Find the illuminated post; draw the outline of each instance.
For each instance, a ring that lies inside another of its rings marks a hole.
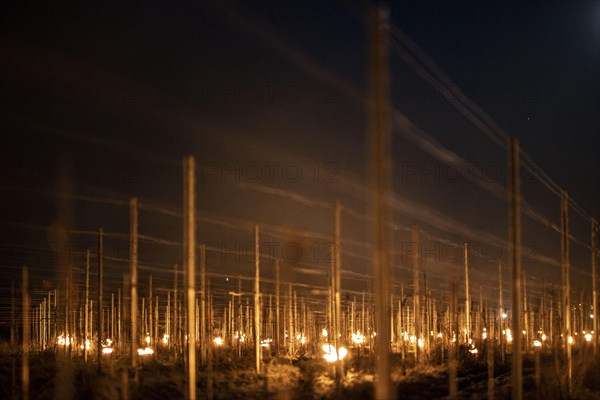
[[[453,277],[451,288],[451,296],[450,315],[449,317],[451,329],[449,330],[451,344],[450,342],[449,361],[448,359],[449,367],[449,399],[457,399],[458,383],[458,377],[457,373],[458,361],[457,359],[458,355],[458,338],[459,334],[458,327],[458,322],[456,316],[456,284]]]
[[[110,336],[111,340],[115,341],[115,314],[114,297],[114,293],[115,292],[111,293],[111,314],[110,319],[111,317]]]
[[[371,231],[373,247],[373,264],[376,304],[376,365],[375,399],[388,399],[392,397],[392,387],[390,377],[390,343],[389,310],[390,242],[388,197],[390,193],[390,161],[391,135],[389,65],[389,18],[388,11],[382,7],[370,8],[369,23],[369,113],[369,149],[368,166],[370,211],[372,223]]]
[[[97,352],[97,365],[99,372],[101,369],[101,357],[102,351],[101,342],[104,329],[104,321],[102,313],[103,311],[103,231],[101,227],[98,232],[97,257],[98,265],[98,299],[97,304],[98,312],[98,325]]]
[[[292,360],[294,353],[293,339],[294,335],[293,328],[294,328],[293,321],[293,315],[292,292],[292,283],[293,282],[289,281],[288,307],[288,325],[289,323],[288,338],[290,358]],[[330,306],[328,302],[328,308]]]
[[[179,342],[179,333],[178,329],[179,325],[178,304],[178,267],[176,263],[174,266],[174,281],[173,304],[173,327],[172,338],[171,342],[177,353],[177,346],[176,346]]]
[[[526,272],[523,272],[523,319],[524,325],[522,330],[525,331],[524,337],[525,351],[528,355],[529,333],[529,328],[528,330],[529,324],[528,312],[527,301],[527,287]],[[522,334],[518,332],[514,332],[517,334]]]
[[[415,333],[415,355],[416,363],[419,363],[421,358],[421,352],[418,344],[421,334],[421,329],[419,316],[420,314],[420,284],[419,277],[420,255],[420,239],[418,226],[413,225],[412,229],[413,255],[412,259],[413,263],[413,310]]]
[[[207,342],[206,344],[207,339],[206,308],[206,245],[202,244],[200,247],[200,266],[201,280],[200,284],[201,296],[201,305],[200,303],[201,311],[201,328],[200,336],[201,344],[201,360],[203,364],[206,362]]]
[[[117,340],[116,342],[118,343],[119,347],[122,346],[121,342],[123,337],[122,332],[122,309],[121,292],[121,288],[118,288],[117,299]]]
[[[565,346],[568,370],[568,378],[567,387],[569,394],[571,390],[572,373],[571,318],[570,289],[569,254],[568,225],[568,195],[566,191],[561,191],[561,261],[562,267],[562,289],[564,321],[563,331],[564,339],[567,342]]]
[[[512,399],[517,400],[522,399],[522,339],[520,321],[522,312],[521,301],[521,271],[520,242],[521,238],[520,223],[520,185],[519,158],[520,156],[519,143],[517,139],[511,139],[510,144],[510,161],[511,193],[511,233],[512,241],[511,245],[512,249],[512,312],[513,320],[512,363]]]
[[[255,271],[254,294],[254,336],[255,342],[256,372],[260,374],[261,360],[261,321],[260,298],[260,258],[259,235],[259,226],[255,225],[254,233],[255,239]]]
[[[87,363],[88,353],[88,346],[86,346],[86,341],[88,340],[89,326],[89,275],[90,259],[90,255],[89,250],[86,250],[86,262],[85,285],[85,301],[84,324],[84,359]]]
[[[597,319],[598,315],[597,310],[597,286],[596,263],[596,239],[597,223],[595,219],[592,219],[591,226],[591,254],[592,276],[592,302],[593,310],[592,317],[593,321],[592,322],[594,353],[594,357],[598,356],[597,355],[598,339],[599,332],[598,331],[598,324]]]
[[[276,278],[276,336],[275,340],[276,350],[276,359],[278,359],[280,350],[280,288],[279,265],[279,260],[275,260]]]
[[[339,200],[337,200],[334,207],[334,232],[333,255],[332,265],[333,269],[334,311],[334,319],[333,317],[334,327],[333,331],[334,339],[334,344],[337,357],[335,372],[336,391],[341,391],[341,380],[343,372],[343,365],[339,355],[341,327],[341,267],[340,220],[340,213],[341,205]]]
[[[196,245],[195,234],[195,162],[193,156],[184,157],[183,163],[184,185],[184,199],[183,203],[184,215],[184,254],[187,288],[187,322],[188,388],[188,400],[196,400],[196,363],[195,308],[195,249]]]
[[[30,303],[28,279],[28,270],[27,266],[23,266],[22,273],[22,296],[23,316],[22,339],[22,372],[21,376],[22,398],[25,400],[29,400],[29,377],[30,379],[29,364],[30,338]]]
[[[465,281],[465,318],[466,322],[465,341],[467,345],[471,335],[471,323],[470,316],[471,312],[470,303],[469,284],[468,263],[468,245],[465,241],[464,246],[464,259]]]
[[[154,343],[155,337],[152,336],[154,336],[153,317],[153,295],[152,291],[153,287],[152,282],[152,275],[149,275],[148,290],[149,290],[148,301],[148,313],[149,329],[148,334],[150,337],[150,343]]]
[[[137,315],[137,275],[138,253],[138,202],[137,198],[132,198],[130,201],[130,277],[131,303],[130,317],[131,319],[130,346],[131,368],[133,369],[137,382],[137,352],[138,338]]]
[[[498,264],[498,269],[499,291],[499,333],[500,351],[502,359],[503,363],[505,359],[504,339],[502,334],[504,319],[503,296],[502,289],[502,267],[500,261]]]

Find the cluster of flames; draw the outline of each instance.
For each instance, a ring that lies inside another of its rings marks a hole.
[[[342,360],[348,355],[348,350],[344,347],[339,347],[337,353],[334,346],[328,343],[322,344],[323,358],[329,362],[334,362],[338,360]],[[407,332],[402,332],[402,339],[416,345],[420,348],[423,348],[425,344],[422,338],[418,338],[414,335],[411,335]],[[141,356],[154,354],[154,349],[150,348],[151,339],[150,335],[146,335],[145,339],[146,347],[137,349],[138,354]],[[59,335],[56,343],[60,346],[68,346],[73,345],[75,339],[69,335]],[[352,332],[351,339],[355,345],[360,345],[364,344],[366,340],[366,336],[359,331]],[[533,340],[532,344],[536,348],[541,348],[548,338],[542,330],[538,331],[539,338]],[[112,339],[108,338],[101,343],[103,354],[111,354],[113,351],[113,343]],[[510,328],[502,329],[502,334],[508,344],[513,342],[513,333]],[[478,351],[473,340],[468,338],[469,353],[478,355]],[[582,334],[586,342],[591,342],[595,331],[583,331]],[[91,350],[93,343],[89,340],[85,340],[85,342],[79,346],[82,350]],[[303,345],[308,341],[304,334],[297,334],[294,338]],[[212,340],[215,346],[223,346],[225,342],[222,337],[216,337]],[[234,338],[245,343],[246,335],[240,332],[236,332]],[[273,340],[269,338],[261,340],[261,347],[270,347]],[[164,334],[161,340],[162,345],[168,345],[169,341],[169,334]],[[483,328],[481,339],[486,341],[488,337],[487,329]],[[328,338],[328,333],[327,329],[323,328],[321,333],[324,338]],[[570,345],[574,340],[573,336],[569,336],[567,340]],[[435,337],[442,338],[443,336],[440,331]],[[453,334],[453,342],[456,342],[456,334]],[[430,331],[431,336],[434,336],[434,332]],[[526,331],[521,332],[525,335]],[[573,333],[577,336],[578,332]],[[376,335],[374,332],[371,337]]]

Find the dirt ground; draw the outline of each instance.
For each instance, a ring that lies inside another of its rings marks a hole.
[[[239,360],[236,353],[221,349],[214,353],[212,374],[203,366],[198,369],[197,384],[198,398],[208,398],[208,377],[212,376],[212,394],[214,399],[279,399],[283,400],[306,399],[356,399],[365,400],[373,398],[373,366],[371,358],[351,354],[344,362],[345,377],[342,381],[340,392],[336,392],[333,367],[321,359],[311,358],[268,360],[262,374],[256,375],[251,353]],[[80,355],[70,358],[53,352],[34,353],[30,359],[31,399],[44,399],[174,399],[185,398],[186,377],[183,361],[165,354],[143,357],[137,373],[138,383],[134,380],[135,374],[128,366],[126,359],[113,356],[105,357],[101,372],[92,356],[86,365]],[[397,356],[393,361],[393,380],[399,399],[434,399],[448,397],[448,370],[445,365],[432,363],[415,368],[411,363],[403,363]],[[562,394],[559,383],[565,374],[552,354],[542,356],[540,364],[541,386],[537,388],[535,382],[535,365],[532,358],[525,357],[523,384],[525,398],[566,399],[564,384]],[[487,366],[475,358],[464,358],[458,370],[458,398],[463,399],[487,399]],[[572,399],[600,399],[600,362],[575,358]],[[20,398],[21,356],[5,351],[0,353],[0,399]],[[510,365],[496,360],[494,371],[494,396],[498,399],[510,398]]]

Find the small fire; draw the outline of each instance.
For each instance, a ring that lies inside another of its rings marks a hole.
[[[356,344],[361,344],[365,342],[365,336],[360,333],[360,331],[355,332],[357,333],[352,333],[352,342]]]
[[[154,352],[153,348],[147,347],[143,349],[141,349],[141,348],[137,350],[139,355],[141,356],[146,355],[152,355]]]
[[[221,337],[217,337],[213,339],[214,344],[218,346],[222,346],[223,344],[223,339]]]
[[[339,359],[342,360],[345,358],[348,353],[348,350],[344,347],[339,347],[337,354],[334,346],[328,344],[324,344],[322,347],[323,352],[325,353],[323,357],[327,362],[336,362],[338,359],[338,353],[339,355]]]

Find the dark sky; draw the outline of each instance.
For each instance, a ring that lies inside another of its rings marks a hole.
[[[107,237],[107,251],[117,259],[128,257],[128,206],[109,204],[99,199],[125,201],[137,195],[142,203],[181,211],[181,156],[193,153],[199,164],[198,207],[203,220],[198,227],[200,241],[235,251],[253,241],[250,229],[255,221],[264,226],[264,239],[279,243],[278,258],[284,246],[298,243],[303,252],[299,260],[288,255],[287,277],[308,285],[325,286],[326,242],[332,230],[331,203],[338,197],[348,209],[342,215],[343,268],[358,275],[346,275],[343,285],[353,291],[363,291],[370,268],[365,257],[364,189],[366,113],[362,102],[348,96],[347,88],[330,81],[344,82],[361,97],[366,95],[366,29],[360,3],[314,1],[220,2],[74,2],[49,4],[23,1],[3,4],[0,27],[0,123],[3,138],[0,154],[2,176],[0,218],[2,229],[0,262],[8,278],[17,280],[21,263],[32,265],[34,288],[53,288],[60,274],[59,257],[44,253],[60,242],[53,227],[63,225],[70,231],[62,246],[95,251],[94,230],[100,227],[115,235]],[[600,1],[443,2],[392,2],[391,22],[410,37],[470,97],[510,135],[519,139],[525,152],[592,217],[600,214]],[[507,238],[505,202],[464,178],[471,171],[445,165],[395,131],[393,147],[395,202],[394,222],[400,226],[394,244],[399,253],[409,237],[405,229],[417,223],[432,241],[440,237],[452,243],[475,242],[474,282],[495,285],[497,259],[485,253]],[[506,150],[492,143],[393,53],[391,63],[393,106],[445,148],[487,172],[483,179],[506,187]],[[537,283],[545,279],[558,283],[559,237],[555,231],[524,216],[523,239],[534,258],[524,267]],[[181,262],[181,249],[172,245],[141,243],[142,280],[152,270],[158,286],[170,286],[169,266]],[[572,213],[574,281],[579,285],[589,281],[589,220]],[[559,198],[524,172],[523,196],[547,221],[560,225]],[[176,242],[181,239],[181,219],[147,210],[140,211],[140,233]],[[234,276],[251,273],[251,263],[210,253],[209,271]],[[108,290],[114,290],[127,268],[127,262],[113,260],[107,264]],[[435,259],[424,265],[440,288],[449,270]],[[398,254],[396,280],[408,279],[405,260]],[[70,258],[79,269],[83,260],[78,252]],[[6,299],[9,282],[5,279],[1,298]]]

